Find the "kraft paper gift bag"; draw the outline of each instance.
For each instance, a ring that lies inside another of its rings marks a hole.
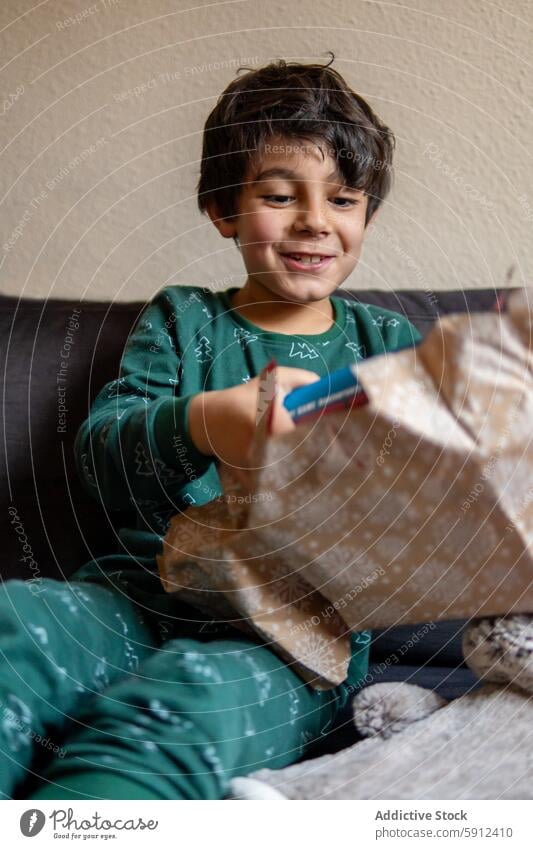
[[[369,402],[323,414],[280,436],[268,433],[272,402],[259,397],[258,408],[263,407],[252,450],[253,486],[245,492],[228,467],[221,465],[219,474],[225,495],[203,507],[192,507],[172,519],[158,562],[163,586],[199,608],[263,639],[313,687],[327,689],[345,680],[350,656],[349,634],[360,630],[449,619],[533,611],[533,453],[531,439],[533,416],[533,290],[519,290],[511,295],[506,312],[449,315],[437,321],[423,342],[415,347],[359,362],[356,374]]]

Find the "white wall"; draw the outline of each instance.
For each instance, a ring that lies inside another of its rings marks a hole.
[[[198,214],[194,195],[204,119],[240,63],[259,66],[274,58],[325,62],[328,48],[336,52],[335,66],[397,133],[397,183],[354,275],[344,283],[348,287],[445,289],[502,285],[509,266],[516,266],[513,286],[532,281],[533,186],[531,161],[532,113],[531,31],[533,3],[521,0],[498,4],[481,0],[410,0],[400,3],[365,0],[233,0],[209,3],[196,0],[2,0],[0,7],[1,105],[0,110],[1,196],[0,291],[30,296],[146,299],[168,282],[225,288],[244,283],[243,265],[232,241],[222,239],[207,218]]]

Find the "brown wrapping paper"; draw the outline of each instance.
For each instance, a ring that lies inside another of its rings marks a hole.
[[[510,297],[507,312],[451,315],[439,320],[422,343],[411,349],[372,358],[358,364],[358,378],[370,401],[365,407],[332,412],[282,435],[270,436],[268,425],[271,402],[258,398],[259,421],[253,445],[253,487],[246,493],[227,466],[219,467],[224,496],[202,507],[192,507],[172,519],[158,563],[164,588],[206,612],[260,637],[314,687],[325,690],[345,680],[350,656],[349,632],[431,621],[533,611],[533,454],[530,435],[533,419],[533,291],[519,290]]]

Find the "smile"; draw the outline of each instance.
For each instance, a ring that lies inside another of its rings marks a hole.
[[[315,272],[323,269],[330,265],[335,258],[334,256],[330,256],[317,254],[303,254],[294,253],[290,254],[280,254],[283,261],[291,270],[304,271],[311,269]]]

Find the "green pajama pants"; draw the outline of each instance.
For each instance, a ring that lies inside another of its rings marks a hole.
[[[367,672],[368,642],[365,631],[353,640],[354,651],[347,681],[331,691],[318,691],[303,682],[271,649],[229,627],[226,637],[173,635],[165,628],[162,636],[158,617],[113,588],[76,580],[68,583],[43,578],[38,585],[14,580],[0,586],[0,792],[6,799],[25,791],[34,799],[220,799],[226,796],[230,779],[264,767],[281,768],[298,760],[332,725],[339,708],[345,704],[356,683]]]

